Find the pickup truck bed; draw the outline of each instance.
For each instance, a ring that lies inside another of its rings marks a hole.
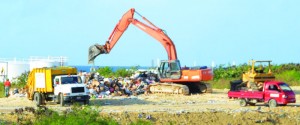
[[[228,93],[228,97],[231,98],[241,98],[256,99],[263,99],[264,93],[265,92],[259,91],[249,91],[242,90],[238,91],[229,91]]]

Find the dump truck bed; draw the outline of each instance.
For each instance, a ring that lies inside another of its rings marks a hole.
[[[231,98],[241,98],[256,99],[263,99],[264,93],[263,91],[251,91],[241,90],[239,91],[229,91],[228,93],[228,97]]]

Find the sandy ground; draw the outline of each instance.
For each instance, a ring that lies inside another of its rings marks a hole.
[[[293,124],[300,124],[300,87],[291,87],[296,93],[297,103],[289,104],[286,106],[281,106],[274,108],[270,108],[261,103],[254,106],[240,107],[238,101],[238,100],[227,99],[227,90],[214,90],[214,92],[210,94],[198,94],[186,96],[181,95],[150,94],[149,96],[143,95],[127,97],[108,97],[100,99],[91,99],[89,104],[93,107],[96,108],[101,112],[99,113],[109,117],[113,117],[122,124],[126,124],[138,119],[145,119],[150,116],[153,123],[158,124],[172,123],[173,121],[177,124],[197,124],[201,121],[200,123],[211,124],[217,123],[226,124],[249,124],[267,122],[272,124],[276,123],[283,124],[283,121]],[[36,107],[33,102],[24,97],[12,97],[5,98],[0,98],[0,120],[5,118],[6,114],[13,112],[15,108],[30,107]],[[49,102],[46,106],[57,111],[61,111],[71,108],[70,104],[63,107],[53,103]],[[288,117],[290,121],[286,120]]]

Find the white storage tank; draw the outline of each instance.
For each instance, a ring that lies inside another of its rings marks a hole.
[[[53,57],[47,56],[49,57],[31,57],[28,59],[19,59],[15,58],[11,59],[4,58],[0,58],[0,82],[5,81],[5,79],[6,77],[10,79],[11,81],[15,81],[13,80],[18,77],[23,73],[29,71],[30,71],[34,68],[50,67],[57,66],[67,65],[67,58],[62,56],[58,57]]]
[[[30,67],[30,71],[34,68],[41,68],[46,67],[50,67],[54,66],[54,63],[49,61],[31,61],[30,63],[29,61]]]
[[[29,72],[29,66],[28,62],[9,61],[8,64],[8,78],[12,81],[13,81],[23,73],[27,72],[28,70]]]
[[[1,60],[0,63],[0,81],[5,81],[5,77],[9,78],[12,82],[13,81],[19,76],[23,73],[29,71],[29,66],[28,62],[24,61],[19,61],[21,60],[12,59],[14,60]]]
[[[30,57],[29,61],[30,67],[30,71],[34,68],[40,68],[47,67],[60,66],[67,65],[66,62],[66,57],[46,57],[48,58],[40,57]]]

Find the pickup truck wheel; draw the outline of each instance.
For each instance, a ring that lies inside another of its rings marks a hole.
[[[277,103],[275,99],[271,99],[270,101],[269,99],[268,105],[269,103],[269,107],[276,107],[277,105]]]
[[[34,100],[37,106],[40,106],[42,101],[41,96],[41,94],[37,92],[34,94]]]
[[[245,99],[240,99],[240,106],[244,107],[248,104],[247,103]]]
[[[64,106],[65,103],[64,98],[62,92],[59,97],[60,97],[60,105],[63,106]]]

